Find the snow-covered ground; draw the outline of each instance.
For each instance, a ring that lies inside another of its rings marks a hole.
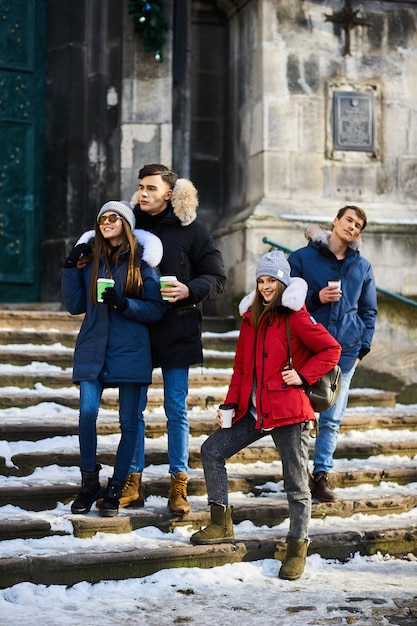
[[[10,626],[37,622],[43,626],[85,626],[118,625],[162,626],[188,624],[202,626],[213,624],[233,626],[302,626],[313,625],[318,626],[351,624],[372,626],[385,625],[395,626],[416,624],[417,584],[417,560],[395,559],[378,555],[367,558],[356,555],[346,563],[333,562],[314,555],[308,557],[305,572],[297,582],[282,581],[277,576],[280,563],[272,559],[249,563],[230,564],[205,570],[197,568],[184,568],[165,570],[144,578],[121,581],[106,581],[92,585],[86,582],[79,583],[70,588],[22,583],[0,591],[0,624]],[[414,617],[410,614],[414,606]]]

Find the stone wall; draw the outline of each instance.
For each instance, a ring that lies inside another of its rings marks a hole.
[[[229,85],[233,85],[230,116],[234,144],[228,205],[216,233],[227,264],[230,286],[235,293],[221,303],[226,310],[236,294],[245,292],[252,284],[253,269],[260,254],[269,248],[261,242],[264,235],[292,249],[305,245],[304,228],[312,221],[330,224],[338,209],[346,204],[357,204],[366,210],[370,222],[364,236],[364,255],[372,262],[379,287],[409,296],[417,296],[417,280],[415,276],[417,228],[417,4],[413,2],[382,2],[352,3],[353,10],[370,24],[351,27],[350,36],[350,54],[345,54],[346,36],[341,27],[325,18],[339,15],[344,5],[340,2],[287,2],[283,0],[254,0],[229,4]],[[336,150],[334,142],[335,109],[334,92],[369,97],[372,103],[374,128],[371,150]]]
[[[167,34],[167,41],[163,49],[163,62],[157,62],[152,52],[144,52],[142,38],[133,31],[132,16],[127,13],[128,3],[123,1],[124,13],[124,26],[122,88],[121,141],[121,198],[128,200],[138,187],[138,171],[145,163],[162,163],[170,167],[172,166],[172,138],[173,134],[172,113],[172,27]],[[168,0],[165,4],[166,14],[172,25],[172,0]]]

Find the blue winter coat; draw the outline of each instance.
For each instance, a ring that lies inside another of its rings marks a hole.
[[[166,305],[161,299],[158,277],[155,269],[142,260],[141,267],[143,282],[143,294],[141,299],[128,298],[128,307],[121,313],[104,303],[99,303],[97,307],[93,305],[89,297],[89,290],[92,266],[90,262],[84,269],[70,268],[62,268],[62,296],[65,307],[73,315],[86,313],[78,335],[74,353],[73,382],[92,381],[100,377],[104,386],[116,386],[122,382],[134,382],[146,385],[151,383],[152,377],[151,351],[148,325],[161,319],[166,309]],[[123,295],[122,285],[125,281],[127,266],[126,259],[117,268],[110,267],[118,294]],[[104,262],[99,269],[99,277],[107,277]]]
[[[339,365],[344,372],[349,371],[354,365],[356,360],[369,352],[375,328],[377,309],[376,287],[372,268],[369,262],[361,256],[355,247],[349,247],[344,260],[340,262],[327,246],[328,234],[318,226],[309,231],[310,240],[307,246],[293,252],[288,258],[291,268],[291,275],[304,278],[308,285],[306,306],[318,322],[322,323],[341,345],[342,349]],[[341,279],[342,298],[337,302],[322,304],[318,301],[317,292],[327,285],[328,279],[335,277]]]

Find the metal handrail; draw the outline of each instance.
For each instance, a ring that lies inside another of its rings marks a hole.
[[[376,291],[382,294],[410,305],[417,308],[417,302],[395,293],[376,286]],[[274,248],[282,251],[287,254],[292,254],[293,250],[287,247],[277,243],[270,240],[266,237],[263,237],[262,242],[269,245]]]

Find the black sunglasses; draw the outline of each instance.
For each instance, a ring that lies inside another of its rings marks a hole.
[[[108,215],[102,215],[98,218],[98,222],[101,226],[102,225],[107,221],[110,223],[114,223],[119,219],[121,219],[119,215],[115,213],[112,213]]]

